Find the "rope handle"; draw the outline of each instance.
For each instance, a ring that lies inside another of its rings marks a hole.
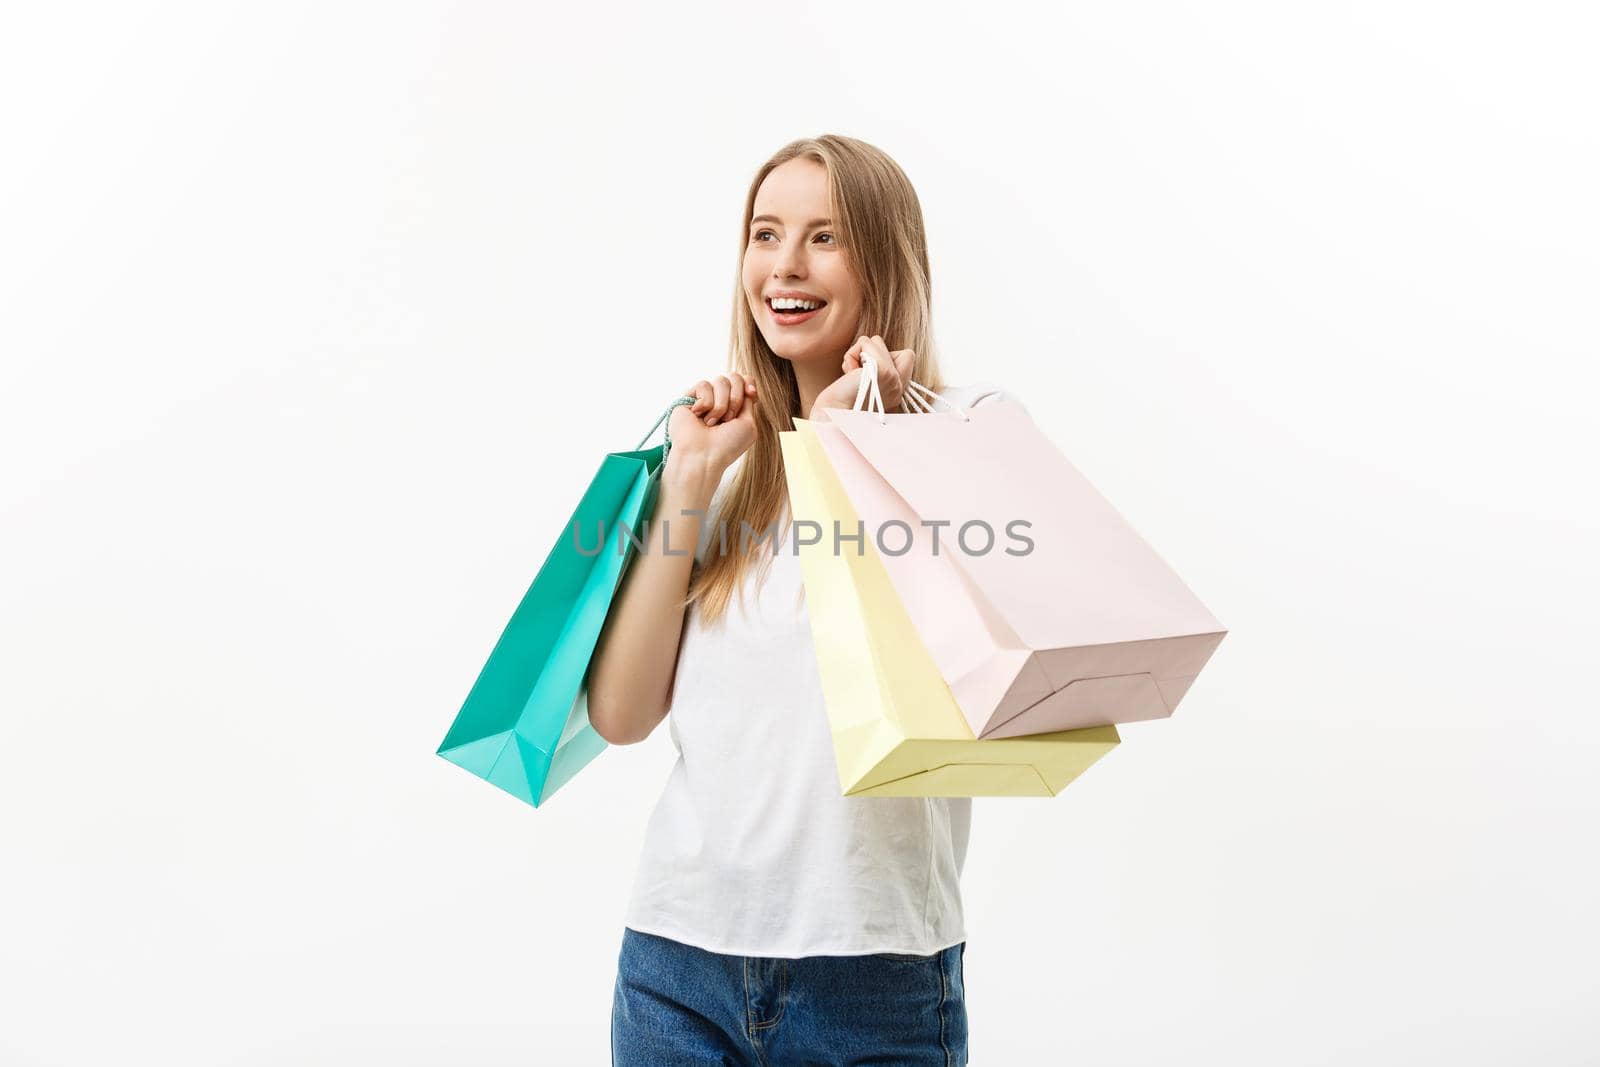
[[[658,426],[663,427],[663,435],[664,441],[662,459],[664,465],[671,448],[669,417],[675,408],[682,405],[695,403],[699,399],[695,396],[679,396],[672,402],[641,439],[634,451],[642,450],[645,443],[654,433]]]

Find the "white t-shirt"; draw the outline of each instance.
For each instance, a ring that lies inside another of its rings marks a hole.
[[[960,880],[970,832],[971,798],[842,796],[805,605],[799,560],[786,536],[762,576],[759,560],[748,572],[743,604],[736,593],[723,620],[703,627],[697,603],[689,608],[667,720],[678,758],[651,815],[624,925],[720,953],[786,958],[883,952],[930,954],[965,940]],[[991,384],[940,389],[941,394],[964,406],[1006,394]],[[707,516],[701,555],[714,542],[718,505],[740,464],[737,460],[725,473]]]

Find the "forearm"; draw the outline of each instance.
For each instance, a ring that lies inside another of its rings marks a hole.
[[[683,607],[705,512],[720,480],[720,473],[695,455],[672,453],[662,475],[659,493],[643,550],[631,560],[609,612],[590,665],[588,677],[588,707],[591,724],[604,740],[614,744],[629,744],[644,740],[666,714],[686,611]],[[611,541],[606,550],[615,550],[616,532],[608,531]]]

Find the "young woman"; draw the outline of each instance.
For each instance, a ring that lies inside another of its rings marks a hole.
[[[623,1067],[722,1064],[876,1063],[950,1065],[968,1062],[963,963],[965,932],[959,882],[970,830],[970,798],[843,797],[806,614],[798,560],[790,544],[779,431],[854,404],[865,355],[873,356],[886,411],[895,411],[912,379],[965,407],[1000,390],[942,386],[930,334],[930,273],[920,203],[902,170],[880,150],[856,139],[830,135],[789,143],[760,168],[745,199],[730,371],[686,389],[698,399],[670,414],[671,447],[660,490],[648,548],[630,564],[591,662],[587,702],[594,730],[613,745],[639,742],[666,717],[679,757],[651,818],[624,928],[613,1006],[612,1060]],[[741,522],[759,534],[775,524],[780,535],[740,552]]]

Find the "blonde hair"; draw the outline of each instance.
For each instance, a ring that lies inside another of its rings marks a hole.
[[[902,169],[881,149],[857,139],[829,134],[790,142],[761,165],[750,184],[741,218],[739,263],[736,270],[729,367],[757,382],[756,436],[716,511],[706,521],[720,523],[726,535],[726,552],[714,526],[707,529],[705,562],[694,566],[685,605],[698,601],[703,622],[714,622],[723,617],[736,590],[742,595],[753,554],[742,549],[743,522],[753,530],[750,544],[779,519],[787,495],[778,432],[793,430],[801,399],[792,365],[771,350],[758,328],[744,293],[743,262],[756,195],[764,179],[775,168],[798,157],[819,161],[827,171],[830,214],[849,267],[863,292],[863,314],[852,336],[881,335],[889,351],[909,349],[916,353],[911,378],[936,391],[942,388],[931,327],[931,280],[924,223],[919,198]],[[765,564],[770,565],[771,555],[763,550]]]

